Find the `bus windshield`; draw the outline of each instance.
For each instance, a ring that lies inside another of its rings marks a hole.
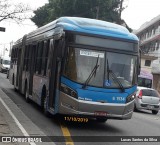
[[[148,88],[152,88],[152,79],[144,78],[138,77],[138,86],[147,87]]]
[[[153,82],[153,75],[149,72],[145,70],[142,69],[139,76],[138,77],[138,86],[147,87],[148,88],[152,88]]]
[[[10,61],[8,60],[3,60],[2,64],[3,63],[5,65],[10,65]]]
[[[98,66],[96,70],[96,71],[87,84],[89,86],[103,87],[116,88],[120,88],[119,83],[118,85],[117,78],[124,88],[130,87],[132,86],[136,83],[133,81],[135,77],[136,79],[136,60],[137,58],[135,56],[110,52],[94,50],[77,48],[69,47],[64,71],[64,75],[68,78],[72,80],[81,84],[84,84],[93,70],[96,64],[96,62]],[[108,67],[110,70],[112,71],[108,71]],[[98,62],[97,63],[97,58],[98,58]],[[114,76],[112,75],[115,74]]]

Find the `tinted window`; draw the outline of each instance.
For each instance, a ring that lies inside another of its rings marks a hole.
[[[138,86],[140,86],[150,88],[152,87],[152,80],[151,79],[143,78],[139,77],[138,80]]]
[[[144,96],[150,96],[155,97],[159,97],[159,95],[157,91],[156,90],[152,90],[144,89],[146,90],[142,90],[143,97]]]
[[[96,46],[100,47],[109,48],[122,50],[133,51],[138,51],[138,46],[133,43],[121,41],[108,39],[104,39],[95,37],[90,37],[86,36],[76,35],[76,37],[75,42],[79,44],[88,45]]]

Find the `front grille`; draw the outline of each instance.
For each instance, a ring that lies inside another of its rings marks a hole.
[[[142,107],[147,107],[147,104],[141,104]]]
[[[154,108],[159,108],[159,106],[158,105],[154,105]]]

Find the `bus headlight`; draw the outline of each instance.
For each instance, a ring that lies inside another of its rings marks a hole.
[[[135,94],[133,94],[129,96],[126,98],[126,103],[128,103],[134,100],[135,98]]]
[[[78,99],[78,95],[77,95],[76,91],[75,91],[67,86],[63,84],[61,84],[61,91],[66,94],[74,98]]]

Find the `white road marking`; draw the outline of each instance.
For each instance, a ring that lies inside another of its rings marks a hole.
[[[24,136],[29,136],[29,134],[27,132],[18,120],[9,108],[6,104],[2,99],[0,96],[0,100],[3,105],[11,116],[14,120],[17,125],[22,132]],[[35,143],[31,142],[30,141],[30,145],[37,145]]]

